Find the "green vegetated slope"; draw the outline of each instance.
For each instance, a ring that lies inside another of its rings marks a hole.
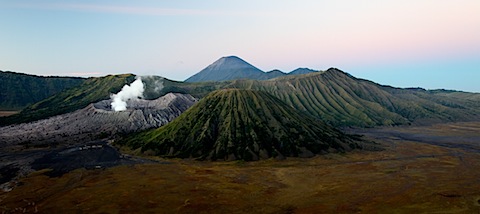
[[[445,90],[404,89],[385,86],[366,80],[356,78],[335,68],[322,72],[313,72],[302,75],[286,76],[263,81],[246,79],[220,82],[211,82],[189,83],[172,81],[165,79],[165,86],[159,95],[162,95],[171,91],[191,94],[196,97],[200,98],[217,89],[228,88],[251,89],[265,91],[275,96],[296,109],[304,111],[335,126],[355,126],[366,127],[383,125],[418,124],[423,124],[439,122],[464,121],[480,119],[480,94]]]
[[[380,88],[384,90],[393,96],[393,98],[383,99],[374,99],[391,111],[397,112],[410,121],[417,124],[426,124],[442,122],[465,121],[480,120],[480,94],[464,92],[456,92],[441,90],[407,89],[393,88],[389,86],[381,86]]]
[[[273,157],[296,156],[307,157],[320,153],[335,151],[345,151],[360,147],[353,139],[332,127],[303,112],[294,109],[277,98],[266,92],[251,90],[224,89],[212,92],[169,124],[156,129],[132,135],[119,143],[141,151],[167,157],[193,158],[215,160],[255,160]]]
[[[116,93],[126,84],[134,81],[136,77],[132,74],[124,74],[122,75],[112,75],[96,78],[89,78],[80,85],[76,87],[69,89],[43,100],[27,107],[18,114],[7,117],[0,118],[0,125],[6,125],[15,123],[28,122],[47,118],[52,116],[70,112],[86,107],[88,104],[102,100],[109,99],[111,94]]]
[[[356,78],[337,69],[332,68],[324,72],[284,77],[264,81],[246,80],[235,80],[225,87],[261,90],[268,92],[277,97],[296,109],[303,110],[336,126],[364,126],[391,125],[415,123],[419,124],[423,123],[456,121],[476,119],[480,118],[478,106],[477,97],[468,93],[460,92],[456,95],[446,95],[424,90],[412,89],[403,89],[380,85],[373,82]]]
[[[431,91],[426,91],[430,93],[428,94],[433,94],[437,97],[441,97],[438,99],[446,99],[446,101],[443,101],[447,106],[450,105],[456,106],[457,103],[468,106],[478,109],[480,109],[480,93],[469,93],[457,91],[449,90],[429,90]]]
[[[83,83],[87,79],[75,77],[45,77],[12,72],[8,72],[0,71],[0,110],[20,110],[27,106],[70,88],[77,86]]]
[[[357,96],[353,91],[366,92],[372,87],[363,88],[361,83],[356,81],[349,81],[349,77],[336,71],[329,71],[317,74],[310,74],[281,78],[268,81],[262,81],[240,80],[232,82],[229,87],[252,89],[266,91],[277,97],[296,109],[305,111],[334,125],[343,125],[366,126],[399,124],[408,122],[401,116],[391,112],[384,108],[378,103]]]

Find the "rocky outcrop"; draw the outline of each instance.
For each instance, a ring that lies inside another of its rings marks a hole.
[[[178,116],[195,103],[197,100],[189,94],[170,93],[155,100],[145,100],[137,99],[128,101],[128,106],[126,111],[115,112],[111,110],[110,100],[106,100],[91,104],[84,108],[71,113],[55,116],[48,119],[27,123],[9,126],[0,128],[0,142],[11,144],[21,144],[24,146],[45,146],[53,144],[87,142],[91,140],[113,136],[117,134],[123,134],[146,129],[151,128],[159,127],[169,122]]]

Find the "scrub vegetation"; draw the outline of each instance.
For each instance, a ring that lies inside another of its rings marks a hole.
[[[287,156],[302,157],[310,157],[315,154],[326,153],[333,151],[344,152],[360,147],[359,140],[347,135],[304,112],[296,110],[270,94],[262,91],[233,89],[223,89],[212,92],[173,121],[163,127],[138,134],[132,134],[125,140],[118,144],[127,145],[133,149],[140,148],[142,152],[152,153],[166,157],[193,158],[215,160],[251,160],[266,159],[272,157],[278,157],[283,158]]]

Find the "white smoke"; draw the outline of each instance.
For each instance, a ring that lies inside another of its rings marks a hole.
[[[127,109],[127,103],[126,101],[130,99],[134,99],[139,97],[143,97],[144,87],[144,85],[141,79],[142,78],[137,78],[134,82],[129,85],[127,85],[123,86],[122,90],[116,94],[111,95],[112,102],[111,105],[113,110],[116,111],[123,111]]]
[[[142,78],[145,82],[146,87],[150,90],[148,91],[151,92],[160,93],[163,88],[164,88],[164,84],[163,83],[164,79],[163,77],[155,76],[142,76]]]

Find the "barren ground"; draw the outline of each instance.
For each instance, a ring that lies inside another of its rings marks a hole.
[[[110,168],[89,170],[83,169],[74,170],[59,177],[49,177],[45,170],[40,170],[20,180],[21,185],[9,192],[0,194],[0,211],[13,212],[68,213],[248,213],[480,213],[480,140],[480,123],[456,123],[422,127],[400,127],[349,131],[362,134],[386,147],[384,151],[357,151],[345,154],[330,154],[307,159],[293,158],[279,161],[275,160],[252,162],[201,162],[189,160],[163,160],[159,163],[124,165]]]

